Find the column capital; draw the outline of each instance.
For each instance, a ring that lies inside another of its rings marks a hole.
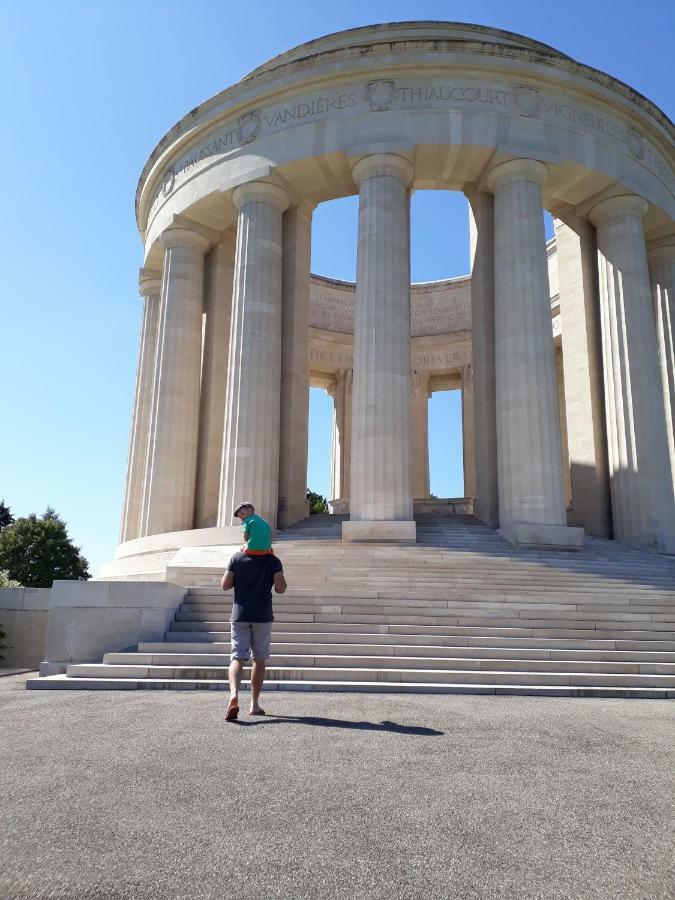
[[[139,294],[143,297],[159,295],[161,291],[161,271],[144,267],[139,268]]]
[[[518,158],[499,163],[490,170],[487,176],[486,184],[490,192],[494,193],[506,184],[522,181],[533,182],[542,187],[548,175],[548,168],[546,164],[537,159],[525,158]]]
[[[273,205],[282,213],[286,210],[289,204],[289,196],[284,189],[273,183],[262,181],[251,181],[238,186],[234,190],[232,196],[233,201],[239,210],[244,204],[255,202],[265,202]]]
[[[647,245],[647,255],[650,262],[658,260],[664,260],[675,261],[675,235],[673,235],[649,241]]]
[[[397,178],[407,186],[413,178],[413,165],[405,158],[396,154],[384,153],[378,153],[362,157],[355,162],[352,167],[352,173],[354,180],[359,187],[368,179],[378,176],[388,176]]]
[[[588,217],[593,224],[597,225],[619,216],[634,216],[642,219],[649,208],[649,203],[640,196],[633,194],[627,194],[609,198],[601,201],[589,210]]]
[[[197,228],[187,227],[183,225],[172,225],[160,234],[160,242],[163,249],[168,250],[177,247],[183,247],[193,249],[205,254],[209,249],[212,243],[212,239]]]

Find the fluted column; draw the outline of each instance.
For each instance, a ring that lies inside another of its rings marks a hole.
[[[562,342],[562,372],[571,497],[571,508],[568,513],[569,524],[583,526],[588,533],[602,537],[611,537],[611,509],[607,460],[607,441],[604,398],[596,235],[593,224],[566,210],[555,223],[559,283]]]
[[[309,366],[308,362],[311,229],[311,207],[307,204],[304,208],[294,207],[287,210],[283,217],[282,288],[281,385],[278,524],[280,528],[285,528],[310,515],[306,497],[307,477],[309,395]]]
[[[206,261],[206,279],[204,297],[205,324],[202,365],[199,442],[195,510],[195,528],[201,528],[216,526],[219,505],[223,434],[227,381],[235,246],[236,240],[234,231],[227,231],[211,250]]]
[[[239,210],[234,283],[227,400],[224,431],[220,505],[218,519],[220,526],[231,526],[233,507],[245,498],[253,502],[257,512],[275,528],[277,524],[281,369],[282,215],[288,203],[287,195],[279,186],[264,182],[250,182],[235,189],[233,199]]]
[[[350,522],[343,523],[343,540],[415,540],[415,525],[413,519],[411,473],[410,398],[411,390],[410,345],[409,186],[413,169],[405,158],[390,154],[377,154],[360,159],[353,168],[354,178],[360,189],[354,355]]]
[[[664,399],[671,470],[675,480],[675,291],[675,236],[650,243],[648,253],[656,327],[659,360]]]
[[[472,358],[474,391],[475,475],[476,480],[474,512],[479,519],[492,527],[497,527],[499,519],[496,407],[494,274],[494,198],[490,192],[468,192],[470,218],[472,337]]]
[[[143,301],[143,310],[132,419],[120,537],[120,543],[140,537],[141,513],[151,410],[159,317],[161,285],[161,272],[143,268],[139,272],[139,288]]]
[[[475,444],[475,426],[474,381],[472,365],[462,367],[461,378],[462,404],[463,453],[464,497],[472,498],[476,497],[476,467]]]
[[[579,546],[583,539],[583,529],[567,528],[562,467],[561,444],[550,311],[550,301],[542,202],[542,186],[547,174],[546,166],[537,160],[519,159],[500,164],[489,173],[488,185],[494,194],[496,387],[500,529],[513,543]]]
[[[428,425],[428,401],[430,396],[429,385],[429,373],[424,371],[414,371],[412,375],[411,416],[412,472],[412,482],[413,498],[418,499],[427,499],[430,494]]]
[[[333,398],[334,406],[332,436],[331,465],[331,499],[345,501],[349,498],[350,452],[352,369],[340,369],[336,372],[334,384],[326,391]]]
[[[667,552],[675,552],[675,502],[670,464],[663,393],[659,369],[656,331],[642,219],[648,208],[646,200],[633,195],[624,195],[602,201],[589,212],[597,233],[608,444],[614,532],[616,538],[644,545],[655,546]]]
[[[154,389],[145,483],[142,534],[147,535],[192,529],[193,521],[198,438],[202,329],[204,255],[210,245],[210,238],[196,229],[173,225],[162,234],[161,243],[165,252],[158,341],[154,379]]]

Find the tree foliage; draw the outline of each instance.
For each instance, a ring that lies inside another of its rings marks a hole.
[[[310,508],[310,515],[321,514],[329,512],[328,504],[325,498],[320,494],[307,490],[307,498]]]
[[[8,577],[27,587],[50,587],[54,579],[86,580],[90,577],[87,560],[80,554],[80,549],[74,545],[68,536],[66,523],[49,507],[41,518],[34,514],[18,519],[0,531],[0,569],[6,570]]]
[[[8,572],[4,570],[0,570],[0,588],[21,587],[20,583],[15,580],[10,578]]]
[[[0,502],[0,531],[14,523],[14,519],[11,513],[11,509],[5,505],[4,497]]]

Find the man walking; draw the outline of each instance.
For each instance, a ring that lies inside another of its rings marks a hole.
[[[230,699],[226,716],[227,722],[237,719],[239,711],[239,693],[244,665],[252,656],[250,715],[265,715],[259,704],[259,697],[265,676],[266,660],[269,656],[273,618],[272,597],[272,586],[277,594],[283,594],[287,587],[281,562],[276,555],[249,555],[240,551],[232,556],[221,582],[221,588],[226,591],[234,587],[234,598],[231,620],[231,659],[229,670]]]

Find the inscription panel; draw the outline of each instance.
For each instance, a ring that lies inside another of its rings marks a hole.
[[[306,123],[370,112],[375,114],[392,110],[436,110],[441,111],[474,109],[512,115],[560,125],[598,137],[614,145],[649,168],[672,189],[675,185],[675,176],[669,164],[639,130],[618,117],[613,117],[589,104],[570,100],[563,95],[519,83],[493,82],[468,78],[457,80],[438,78],[432,80],[407,78],[399,80],[385,79],[351,84],[338,92],[314,92],[293,100],[254,110],[216,130],[165,170],[150,206],[149,217],[176,188],[205,164],[226,156],[235,150],[265,136]]]

